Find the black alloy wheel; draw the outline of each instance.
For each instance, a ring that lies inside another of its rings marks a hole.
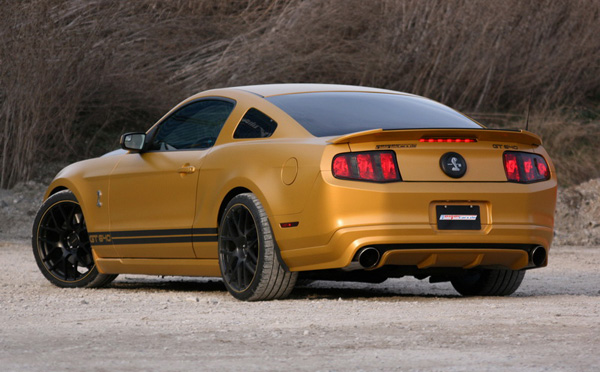
[[[277,257],[277,247],[269,221],[263,206],[255,195],[250,193],[236,195],[227,205],[220,222],[218,243],[219,249],[219,264],[224,283],[229,292],[237,299],[248,301],[279,299],[287,297],[292,290],[296,282],[298,274],[287,270]]]
[[[32,243],[34,256],[41,271],[48,280],[59,287],[97,287],[105,285],[114,279],[116,275],[100,274],[96,267],[84,217],[81,208],[74,195],[69,191],[61,191],[48,198],[41,207],[34,221]]]
[[[222,242],[220,252],[221,259],[224,267],[223,274],[224,278],[233,290],[237,292],[241,292],[249,288],[256,273],[259,255],[259,248],[258,229],[251,213],[245,205],[241,204],[236,204],[230,208],[224,220],[220,238]]]

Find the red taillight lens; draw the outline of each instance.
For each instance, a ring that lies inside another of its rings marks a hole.
[[[550,174],[548,165],[543,157],[536,154],[521,152],[505,152],[503,156],[506,175],[508,180],[512,182],[527,183],[537,182],[547,180],[550,178]]]
[[[504,165],[506,174],[509,181],[520,182],[520,176],[517,157],[514,153],[504,153]]]
[[[398,180],[398,173],[397,168],[396,161],[392,153],[380,153],[380,158],[383,177],[386,180]]]
[[[347,178],[351,177],[350,169],[349,166],[347,157],[339,156],[334,159],[332,169],[333,167],[333,174],[337,176],[338,177]]]
[[[545,161],[542,161],[537,163],[537,167],[538,171],[539,174],[544,176],[547,179],[551,178],[550,177],[549,170],[547,165]]]
[[[360,154],[356,156],[359,175],[359,179],[370,180],[375,180],[374,163],[373,159],[371,154],[368,153],[364,154]]]
[[[401,180],[394,151],[371,151],[369,152],[345,153],[336,155],[332,164],[332,172],[334,177],[344,179],[378,182],[392,182]]]

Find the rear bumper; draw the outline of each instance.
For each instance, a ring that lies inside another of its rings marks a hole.
[[[349,265],[360,248],[370,246],[396,246],[397,249],[386,249],[378,266],[389,265],[412,265],[425,267],[427,263],[435,261],[430,267],[451,267],[500,266],[516,269],[529,268],[528,250],[522,249],[510,249],[510,245],[541,246],[548,250],[552,242],[556,193],[555,179],[534,184],[455,182],[404,182],[380,184],[337,180],[324,171],[316,181],[303,213],[273,217],[273,228],[283,259],[291,270],[299,271],[343,268]],[[438,230],[434,206],[447,205],[479,205],[481,212],[481,230]],[[292,228],[280,228],[279,223],[297,221],[299,226]]]
[[[429,225],[421,226],[400,226],[385,225],[348,228],[337,230],[327,245],[286,251],[282,251],[282,257],[290,269],[297,271],[343,268],[349,266],[359,249],[372,246],[380,251],[382,257],[377,267],[388,265],[414,265],[420,268],[439,267],[454,267],[471,268],[477,266],[501,266],[515,270],[530,267],[529,250],[537,246],[542,246],[548,250],[552,235],[552,229],[547,227],[520,225],[495,226],[484,234],[476,235],[465,234],[443,235],[432,233],[432,229]]]

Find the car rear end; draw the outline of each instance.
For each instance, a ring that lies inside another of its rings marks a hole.
[[[282,257],[291,270],[300,271],[335,269],[376,271],[380,269],[404,268],[403,272],[418,276],[420,272],[430,275],[438,270],[467,270],[477,268],[502,269],[515,271],[545,266],[552,239],[557,184],[554,168],[538,137],[525,131],[489,130],[477,125],[454,129],[451,124],[439,129],[432,127],[382,130],[374,129],[328,137],[321,163],[321,171],[314,184],[302,213],[292,216],[276,216],[277,221],[295,221],[289,228],[280,228],[276,233]]]

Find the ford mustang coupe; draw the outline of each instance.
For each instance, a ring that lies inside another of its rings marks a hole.
[[[44,277],[59,287],[97,287],[106,285],[120,273],[222,277],[227,290],[240,301],[280,299],[289,295],[298,279],[381,282],[391,277],[411,276],[436,282],[448,281],[463,295],[510,295],[520,286],[526,270],[545,266],[552,239],[557,185],[555,171],[539,137],[523,130],[491,130],[450,108],[426,98],[388,90],[343,85],[285,84],[235,87],[198,93],[177,105],[145,133],[125,133],[121,138],[122,148],[98,158],[78,162],[63,169],[52,182],[34,222],[32,241],[34,256]]]

